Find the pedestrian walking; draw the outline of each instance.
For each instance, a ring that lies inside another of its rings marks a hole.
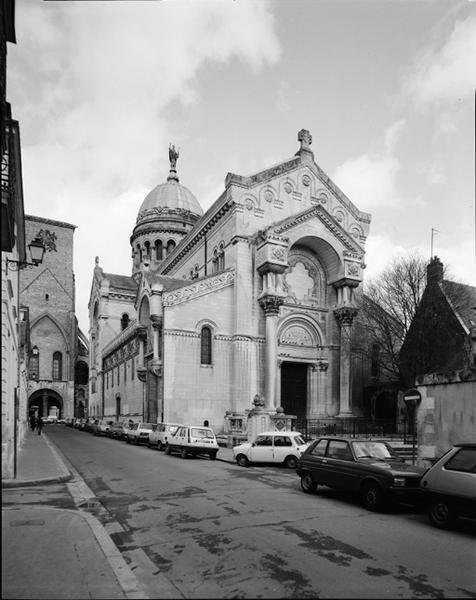
[[[38,428],[38,435],[40,435],[42,430],[43,424],[42,418],[38,417],[36,424],[37,430]]]
[[[31,431],[34,431],[36,424],[36,420],[34,415],[31,415],[29,420],[30,424]]]

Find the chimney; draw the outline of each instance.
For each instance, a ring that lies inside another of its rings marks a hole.
[[[430,261],[427,267],[427,285],[434,284],[440,284],[443,280],[443,264],[436,255]]]

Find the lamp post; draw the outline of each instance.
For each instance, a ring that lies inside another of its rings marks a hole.
[[[37,236],[28,246],[30,253],[32,262],[6,259],[6,275],[8,275],[8,270],[13,271],[19,271],[28,266],[38,266],[42,263],[45,250],[44,242]],[[20,364],[20,353],[18,350],[17,363],[17,387],[14,399],[14,425],[13,438],[14,442],[13,455],[13,478],[16,479],[17,475],[17,449],[18,427],[17,423],[19,414],[20,390],[21,379]],[[17,281],[17,336],[18,344],[20,344],[21,331],[20,330],[20,275],[18,272]]]

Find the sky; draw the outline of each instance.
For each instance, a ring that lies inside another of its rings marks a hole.
[[[76,310],[81,330],[89,332],[88,303],[96,255],[105,272],[130,275],[132,267],[129,239],[145,195],[169,175],[168,149],[170,142],[180,149],[177,167],[180,182],[192,191],[205,211],[221,194],[228,171],[247,176],[293,157],[299,146],[296,133],[303,128],[311,131],[315,161],[359,209],[373,215],[366,250],[365,280],[373,279],[400,256],[415,252],[430,259],[433,228],[433,251],[448,268],[448,278],[476,286],[475,241],[475,170],[476,0],[263,0],[61,1],[22,0],[16,2],[16,44],[8,44],[7,97],[21,132],[25,213],[75,224],[74,267],[76,282]]]

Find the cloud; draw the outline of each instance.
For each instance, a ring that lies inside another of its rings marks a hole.
[[[403,130],[405,121],[401,119],[389,126],[385,133],[385,149],[382,154],[372,156],[365,154],[347,161],[335,169],[332,178],[350,199],[363,210],[367,210],[377,207],[386,207],[395,206],[400,200],[396,187],[396,178],[401,169],[400,161],[393,154],[394,148]]]
[[[167,148],[171,139],[180,146],[181,140],[171,133],[164,111],[175,103],[192,106],[199,101],[198,75],[203,67],[236,60],[255,72],[277,62],[281,51],[269,2],[179,2],[116,2],[41,3],[26,0],[17,4],[16,29],[18,44],[9,47],[8,98],[21,125],[26,213],[70,222],[78,226],[75,236],[75,269],[77,277],[77,304],[81,327],[86,328],[85,314],[95,254],[99,255],[106,272],[128,272],[130,264],[129,238],[140,205],[147,192],[167,176]],[[121,248],[110,244],[110,231]]]
[[[432,106],[445,104],[455,106],[454,101],[473,97],[476,80],[476,18],[468,18],[468,19],[456,22],[455,26],[446,42],[439,48],[433,48],[426,51],[415,63],[404,84],[404,94],[418,107],[424,109]]]

